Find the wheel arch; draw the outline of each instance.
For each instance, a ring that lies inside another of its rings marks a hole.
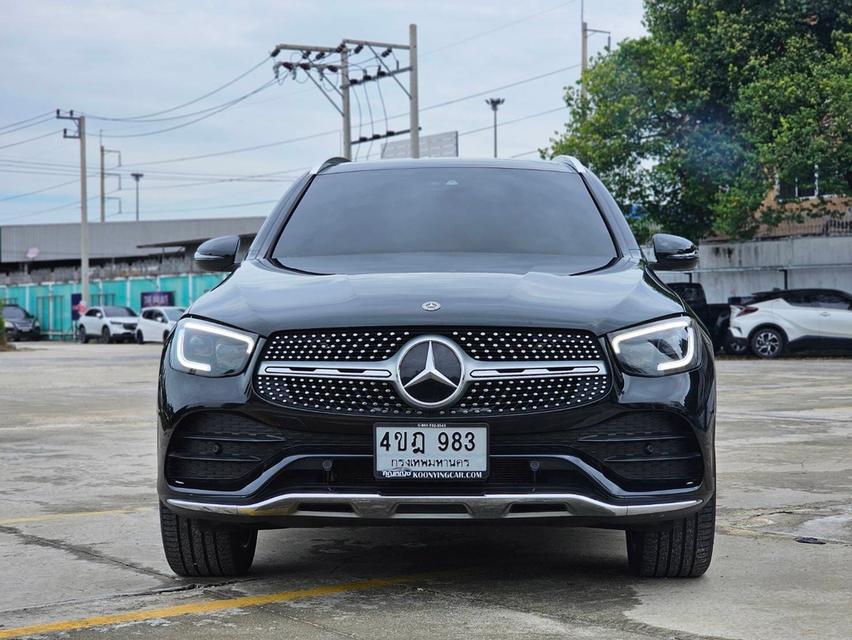
[[[767,321],[768,322],[763,322],[754,327],[748,334],[748,341],[750,345],[755,334],[762,329],[768,328],[776,330],[780,333],[785,345],[789,342],[789,337],[787,331],[778,323]]]

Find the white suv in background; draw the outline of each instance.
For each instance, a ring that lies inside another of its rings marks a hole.
[[[824,289],[798,289],[755,294],[746,306],[731,305],[730,333],[733,340],[748,347],[753,354],[765,358],[777,358],[788,349],[839,349],[852,351],[852,295],[841,291]]]
[[[135,336],[136,340],[139,344],[146,342],[164,342],[177,321],[185,311],[183,307],[167,306],[159,306],[155,307],[147,307],[142,309]]]
[[[133,339],[137,328],[138,318],[136,312],[129,307],[105,305],[93,307],[89,309],[79,318],[77,328],[77,335],[80,342],[86,343],[92,338],[96,338],[105,343],[124,340],[128,341]]]

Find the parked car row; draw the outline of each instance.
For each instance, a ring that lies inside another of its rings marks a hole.
[[[764,358],[777,358],[786,352],[809,350],[835,350],[852,351],[852,295],[841,291],[824,289],[795,289],[791,290],[755,293],[744,305],[731,305],[730,335],[732,340],[755,355]]]
[[[23,308],[14,304],[5,304],[2,308],[2,315],[5,326],[5,332],[7,341],[21,340],[39,340],[41,337],[41,329],[39,321],[31,314]]]
[[[164,342],[177,321],[184,312],[184,308],[167,306],[143,308],[138,316],[133,309],[123,306],[106,305],[89,308],[79,319],[77,327],[77,337],[80,342],[87,343],[93,338],[105,343],[135,341],[141,344],[145,342]]]
[[[737,355],[751,354],[763,358],[771,359],[797,351],[846,351],[852,353],[852,295],[842,291],[827,289],[795,289],[758,292],[748,296],[728,298],[728,304],[708,304],[702,285],[698,283],[668,283],[669,288],[679,295],[704,324],[712,338],[716,351]]]

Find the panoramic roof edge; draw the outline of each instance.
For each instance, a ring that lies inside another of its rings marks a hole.
[[[574,169],[578,174],[584,174],[588,171],[586,168],[578,158],[568,155],[558,155],[553,158],[553,162],[558,162],[566,165]]]

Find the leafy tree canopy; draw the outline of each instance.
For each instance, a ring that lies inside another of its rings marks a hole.
[[[819,170],[820,192],[852,196],[852,0],[645,0],[645,20],[650,35],[621,43],[614,51],[597,57],[582,78],[586,95],[572,88],[565,93],[571,116],[564,133],[552,141],[545,155],[576,154],[599,174],[622,205],[636,204],[644,214],[634,223],[640,233],[651,224],[698,239],[716,232],[736,237],[750,237],[760,221],[780,221],[790,210],[767,206],[764,201],[776,178],[790,180]]]

